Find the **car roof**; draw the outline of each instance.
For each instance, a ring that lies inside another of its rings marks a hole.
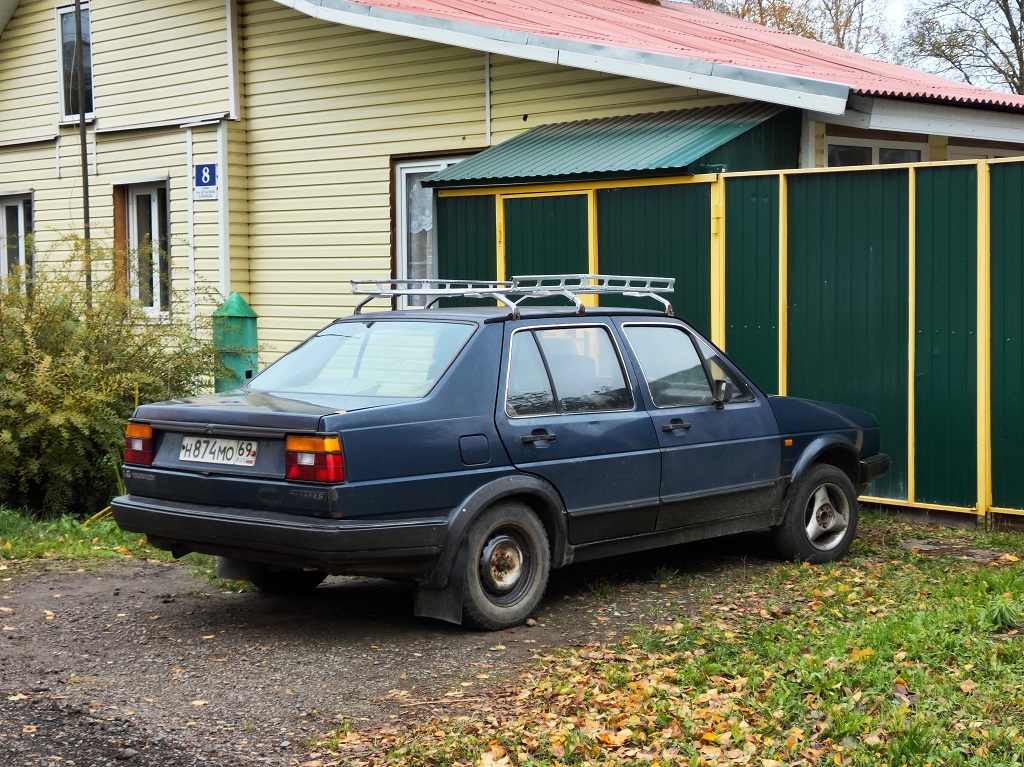
[[[519,307],[519,316],[515,317],[507,307],[489,306],[477,306],[444,308],[438,307],[427,309],[420,308],[384,311],[369,311],[336,320],[336,322],[371,320],[427,319],[432,320],[467,320],[488,323],[545,318],[570,318],[579,316],[581,323],[589,317],[623,316],[632,317],[676,319],[659,310],[618,307],[587,307],[585,315],[577,315],[574,306],[531,305]]]

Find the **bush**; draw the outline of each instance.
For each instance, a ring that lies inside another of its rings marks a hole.
[[[16,274],[0,280],[0,505],[25,509],[37,517],[93,513],[106,505],[117,487],[124,439],[124,425],[137,403],[193,394],[212,377],[216,360],[207,327],[198,327],[186,316],[152,318],[125,294],[125,279],[118,279],[110,250],[92,242],[93,278],[87,287],[82,261],[83,241],[71,239],[72,259],[61,266],[39,269],[26,281]]]

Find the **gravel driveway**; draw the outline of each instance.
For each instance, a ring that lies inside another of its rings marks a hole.
[[[536,653],[621,635],[634,623],[674,621],[701,607],[701,594],[725,589],[747,569],[774,565],[763,537],[746,536],[571,567],[555,572],[535,624],[495,633],[473,632],[412,614],[412,589],[406,585],[370,579],[331,578],[315,591],[299,597],[268,597],[252,591],[228,592],[194,576],[187,564],[127,560],[80,568],[65,564],[14,565],[0,573],[0,764],[22,767],[69,765],[141,765],[167,767],[191,765],[302,764],[310,759],[309,739],[328,732],[347,720],[361,729],[468,708],[494,684],[516,676]],[[665,569],[676,569],[682,574],[664,585]]]

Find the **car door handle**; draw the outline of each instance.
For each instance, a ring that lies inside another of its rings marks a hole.
[[[531,444],[539,442],[550,442],[556,440],[556,434],[546,433],[536,433],[534,434],[521,436],[520,440],[522,444]]]
[[[679,430],[688,430],[692,427],[691,423],[681,421],[681,420],[676,419],[672,421],[661,425],[662,432],[673,432]]]

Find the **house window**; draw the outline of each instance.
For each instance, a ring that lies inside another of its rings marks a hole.
[[[114,186],[115,215],[114,220],[115,246],[125,259],[122,274],[126,274],[131,296],[152,313],[168,312],[171,307],[171,266],[169,250],[168,211],[168,190],[165,182]]]
[[[93,116],[93,90],[91,48],[90,17],[87,3],[81,3],[81,23],[82,45],[80,60],[76,50],[76,28],[74,7],[58,8],[58,32],[60,43],[60,58],[61,74],[60,89],[62,109],[62,120],[74,120],[79,116],[81,109],[79,89],[79,66],[84,70],[84,110],[87,116]]]
[[[29,276],[32,268],[32,249],[31,245],[32,221],[32,204],[30,196],[0,196],[0,274],[4,277],[22,274]]]
[[[826,146],[826,167],[837,167],[921,162],[927,159],[927,145],[907,142],[870,140],[841,137],[828,139]]]
[[[437,234],[435,225],[436,213],[436,191],[421,184],[423,179],[458,162],[461,158],[441,158],[425,160],[405,161],[395,164],[395,208],[396,258],[395,278],[400,280],[437,279],[438,275],[436,253]],[[400,298],[400,306],[411,306],[422,305],[425,299],[421,297]]]

